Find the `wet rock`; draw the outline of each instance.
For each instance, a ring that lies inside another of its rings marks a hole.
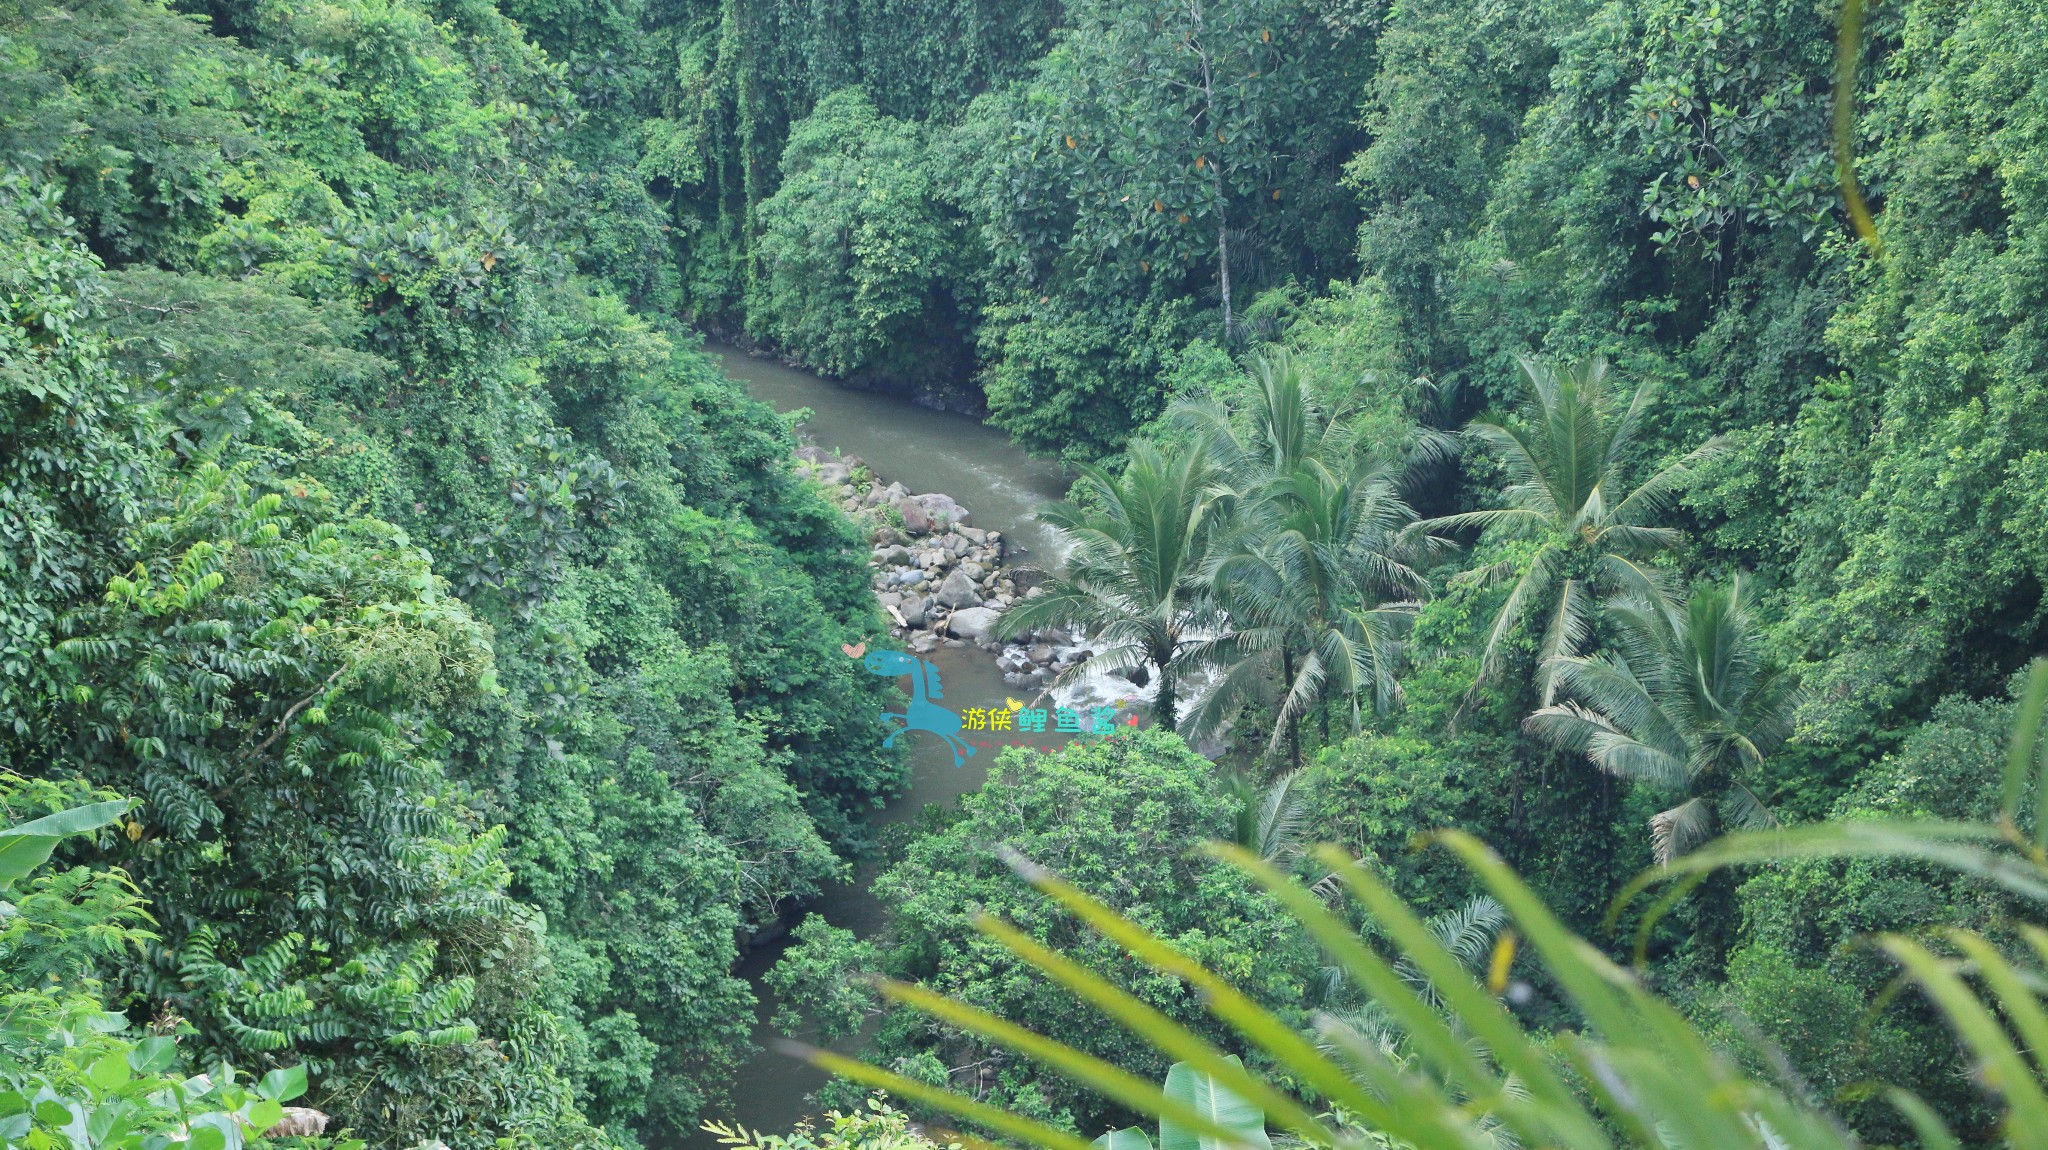
[[[936,597],[939,602],[954,608],[978,608],[983,601],[971,580],[967,578],[963,571],[956,569],[946,577],[940,586]]]
[[[927,513],[923,504],[914,499],[900,498],[894,501],[893,506],[903,516],[905,530],[914,535],[924,535],[931,531],[933,526],[932,519]]]
[[[956,638],[964,638],[971,643],[981,643],[987,639],[1001,613],[989,608],[962,608],[946,618],[946,631]]]
[[[912,498],[925,512],[928,520],[937,525],[955,526],[964,525],[968,520],[969,512],[946,494],[933,493],[918,495]]]
[[[948,620],[948,629],[956,637],[978,643],[985,642],[991,635],[995,624],[1001,613],[989,608],[976,606],[955,610]]]
[[[927,602],[923,597],[910,595],[902,598],[898,604],[898,610],[909,627],[923,627],[927,621]]]
[[[877,549],[874,553],[874,559],[883,565],[896,566],[907,565],[910,561],[910,553],[908,549],[898,543]]]
[[[939,645],[939,639],[928,632],[919,632],[910,639],[910,647],[913,652],[920,654],[925,654],[934,651]]]
[[[969,560],[961,565],[960,570],[968,579],[978,582],[982,581],[987,575],[986,569],[979,563]]]

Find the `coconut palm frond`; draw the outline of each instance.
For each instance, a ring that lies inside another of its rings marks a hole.
[[[1672,859],[1691,850],[1713,836],[1718,824],[1715,804],[1705,797],[1696,797],[1651,817],[1649,824],[1653,854],[1659,865],[1668,865]]]
[[[1282,860],[1300,853],[1302,836],[1308,824],[1307,798],[1297,788],[1299,772],[1290,771],[1274,778],[1259,796],[1252,842],[1244,844],[1268,861]]]

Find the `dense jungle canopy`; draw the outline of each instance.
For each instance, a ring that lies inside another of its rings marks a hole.
[[[373,1146],[651,1146],[717,1117],[750,1041],[755,990],[734,973],[746,939],[874,857],[900,924],[878,940],[810,924],[772,979],[895,1071],[1091,1138],[1134,1112],[950,1022],[871,997],[868,974],[916,981],[1157,1081],[1178,1058],[1111,1028],[972,926],[993,913],[1282,1082],[1286,1071],[1203,1011],[1209,998],[1047,908],[997,857],[1012,846],[1141,922],[1301,1032],[1376,1009],[1267,889],[1197,847],[1235,841],[1329,894],[1338,876],[1303,844],[1336,842],[1483,966],[1506,922],[1470,870],[1409,840],[1451,826],[1490,843],[1567,925],[1626,962],[1640,917],[1602,923],[1626,882],[1733,829],[1916,816],[1989,822],[1999,815],[2019,674],[2043,646],[2048,529],[2048,7],[2039,0],[1911,0],[1868,12],[1850,92],[1851,164],[1877,220],[1871,243],[1848,225],[1831,134],[1839,9],[1807,0],[4,0],[0,8],[0,822],[121,798],[127,812],[0,890],[0,1131],[11,1145],[117,1145],[6,1101],[105,1088],[87,1055],[132,1041],[137,1072],[306,1072],[306,1101]],[[1147,732],[1003,758],[983,791],[882,843],[866,821],[907,778],[873,727],[895,690],[839,653],[887,637],[861,529],[791,463],[796,433],[700,349],[706,332],[846,381],[976,413],[1073,474],[1071,503],[1047,512],[1076,546],[1006,627],[1085,626],[1163,686]],[[1958,927],[2011,943],[2029,914],[2009,887],[1919,862],[1808,858],[1713,874],[1643,934],[1644,978],[1735,1064],[1786,1081],[1871,1146],[1937,1143],[1872,1083],[1909,1088],[1968,1145],[2027,1145],[1945,1015],[1869,937]],[[1568,1036],[1587,1022],[1561,978],[1532,973],[1516,1015],[1531,1033]],[[875,1148],[920,1138],[885,1106],[814,1139]],[[1348,921],[1390,953],[1407,945],[1355,906]]]

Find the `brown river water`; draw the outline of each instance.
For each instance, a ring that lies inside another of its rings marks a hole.
[[[1051,537],[1030,516],[1040,504],[1062,497],[1069,483],[1057,465],[1028,456],[1002,433],[964,415],[927,409],[902,398],[844,388],[810,374],[712,342],[705,349],[721,358],[729,375],[745,383],[754,397],[785,413],[805,407],[813,413],[801,427],[820,446],[859,456],[883,480],[901,482],[914,493],[945,493],[970,512],[972,526],[1000,531],[1012,548],[1011,562],[1051,561]],[[750,980],[760,1001],[753,1040],[764,1049],[741,1067],[730,1086],[731,1104],[707,1116],[780,1134],[814,1109],[804,1098],[827,1081],[823,1073],[770,1049],[779,1034],[766,1024],[776,1003],[759,978],[783,951],[780,941],[757,947],[745,956],[737,973]],[[908,733],[912,779],[907,793],[873,816],[877,826],[913,818],[928,804],[949,804],[980,786],[996,750],[982,750],[959,768],[934,736]],[[941,648],[930,657],[942,675],[946,704],[955,709],[1002,704],[1008,693],[992,655],[971,647]],[[869,863],[847,884],[835,884],[806,910],[870,939],[886,930],[890,912],[870,891],[876,867]],[[690,1150],[709,1150],[718,1144],[710,1134],[694,1132],[676,1142]],[[1004,735],[1007,741],[1042,741],[1031,736]],[[1056,745],[1065,736],[1045,736],[1041,745]]]

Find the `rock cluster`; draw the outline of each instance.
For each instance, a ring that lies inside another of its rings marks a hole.
[[[973,644],[996,654],[1007,684],[1020,688],[1041,688],[1090,654],[1067,631],[1057,629],[1023,635],[1006,645],[994,639],[994,624],[1005,610],[1038,591],[1021,589],[1015,573],[1005,565],[1002,533],[972,527],[970,511],[945,494],[913,494],[900,483],[883,483],[855,456],[835,456],[809,443],[798,450],[798,472],[816,480],[865,530],[872,548],[869,559],[878,600],[896,625],[891,631],[915,653],[928,653],[943,643],[958,646]]]

